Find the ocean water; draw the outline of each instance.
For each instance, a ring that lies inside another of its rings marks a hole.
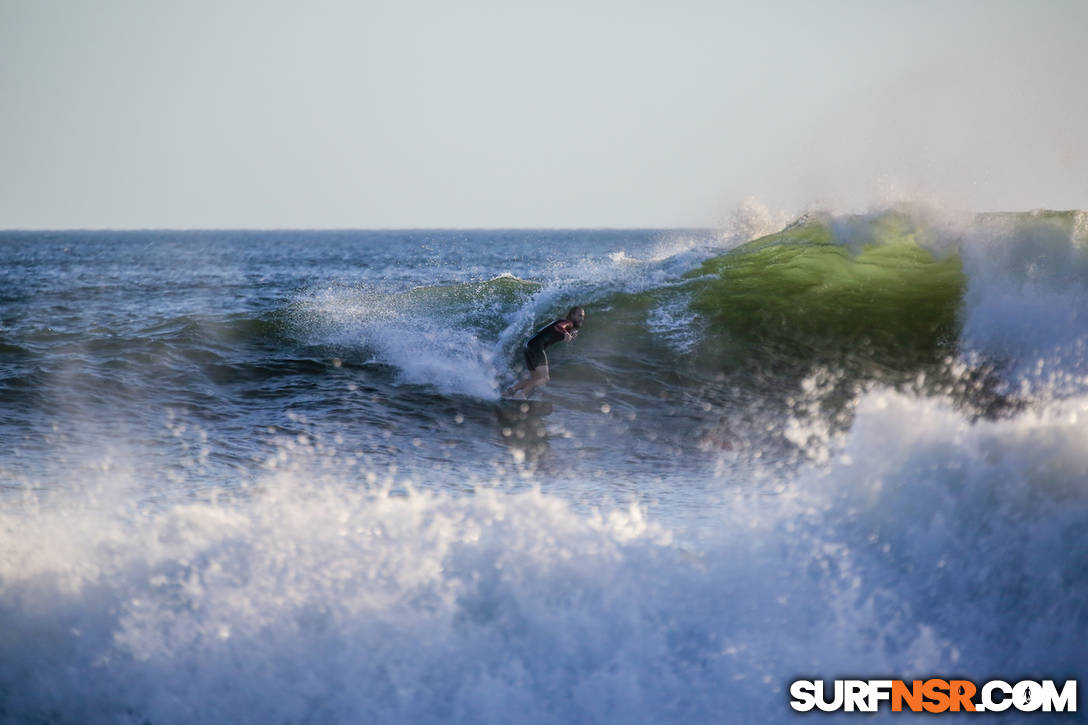
[[[797,678],[962,676],[975,681],[1088,677],[1088,214],[1078,212],[941,215],[904,207],[860,215],[809,214],[787,225],[749,218],[732,230],[0,232],[0,721],[18,723],[789,722],[788,683]],[[532,332],[576,303],[588,312],[578,339],[549,348],[552,379],[526,411],[497,397],[523,373],[519,347]]]

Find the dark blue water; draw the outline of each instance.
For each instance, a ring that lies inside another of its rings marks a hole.
[[[182,491],[208,485],[232,486],[253,465],[275,453],[281,436],[312,435],[361,452],[375,465],[447,470],[458,479],[488,475],[493,459],[504,457],[503,420],[495,417],[497,387],[512,382],[522,336],[534,324],[565,311],[566,300],[613,282],[615,276],[596,269],[611,251],[647,249],[667,238],[711,242],[708,233],[594,232],[175,232],[7,233],[0,244],[4,291],[2,340],[4,393],[13,405],[6,408],[2,434],[17,444],[8,463],[19,481],[58,474],[41,468],[59,444],[71,456],[127,448],[135,436],[141,440],[138,464],[151,470],[174,469]],[[555,289],[457,291],[458,285],[484,284],[503,275],[529,280],[557,280]],[[427,480],[438,488],[453,483],[430,475]],[[456,299],[438,299],[445,287]]]

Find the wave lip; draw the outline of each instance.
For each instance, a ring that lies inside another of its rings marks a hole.
[[[504,341],[502,333],[509,311],[525,304],[540,288],[540,284],[505,274],[480,282],[419,286],[400,292],[385,292],[370,288],[342,287],[314,291],[294,304],[289,314],[297,334],[308,344],[319,345],[350,356],[369,355],[368,361],[394,367],[401,383],[429,386],[444,394],[490,399],[498,397],[496,357],[501,354]]]
[[[890,359],[907,351],[932,354],[947,351],[958,335],[958,311],[966,283],[958,253],[939,258],[927,248],[926,230],[901,213],[889,212],[880,215],[837,219],[826,216],[805,216],[780,232],[760,238],[707,261],[687,275],[695,292],[692,307],[713,321],[718,329],[745,340],[783,340],[830,352],[846,350]]]

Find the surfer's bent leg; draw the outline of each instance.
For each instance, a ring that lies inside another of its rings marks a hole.
[[[506,397],[527,398],[536,387],[546,384],[550,380],[547,357],[543,349],[535,345],[525,345],[525,362],[531,376],[508,389],[502,396]]]

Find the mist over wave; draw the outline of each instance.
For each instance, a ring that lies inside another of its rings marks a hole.
[[[965,299],[964,348],[1008,363],[1010,375],[1018,382],[1031,381],[1033,390],[1040,391],[1055,387],[1059,390],[1081,389],[1088,369],[1088,317],[1084,303],[1088,289],[1088,216],[1083,212],[1053,213],[1042,212],[1029,215],[987,215],[983,229],[968,232],[965,260],[970,282]]]

